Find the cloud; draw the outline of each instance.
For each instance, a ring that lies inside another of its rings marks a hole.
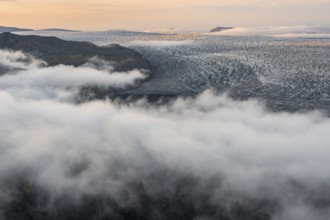
[[[186,27],[174,27],[170,28],[164,28],[148,29],[143,31],[146,32],[157,33],[172,34],[176,34],[193,33],[194,31],[193,29]]]
[[[305,37],[330,37],[329,31],[324,27],[320,26],[270,26],[266,27],[238,27],[228,30],[220,31],[222,32],[208,33],[207,35],[223,35],[244,36],[267,36],[290,37],[300,37],[298,36]]]
[[[77,68],[65,66],[47,67],[31,64],[37,61],[16,64],[12,57],[26,57],[20,53],[5,53],[0,62],[27,68],[0,77],[0,138],[0,204],[0,213],[8,219],[13,213],[17,216],[24,215],[25,209],[20,206],[28,200],[34,201],[28,207],[36,218],[39,213],[63,219],[68,218],[75,213],[80,217],[97,219],[131,215],[152,219],[164,219],[184,217],[191,219],[205,219],[234,218],[243,214],[254,219],[263,214],[277,220],[294,219],[325,219],[329,216],[328,205],[330,176],[328,171],[330,152],[328,146],[329,140],[330,119],[318,112],[296,114],[268,112],[258,100],[235,101],[224,95],[217,95],[209,90],[194,98],[179,98],[165,105],[152,105],[141,99],[133,103],[120,104],[114,101],[96,101],[77,104],[71,99],[54,98],[50,91],[75,95],[68,88],[92,83],[99,86],[127,85],[140,74],[119,76],[86,67]],[[42,99],[36,98],[34,94],[42,94]],[[83,210],[92,215],[86,217]],[[14,206],[17,212],[10,212]],[[28,88],[30,92],[23,92]]]
[[[268,199],[290,207],[314,199],[309,197],[309,193],[315,191],[323,194],[330,177],[327,173],[329,152],[326,147],[329,139],[327,132],[330,127],[330,120],[317,113],[303,115],[275,114],[267,113],[256,101],[236,102],[224,96],[218,97],[207,91],[196,99],[185,100],[179,99],[169,106],[153,107],[140,102],[129,106],[119,106],[114,103],[97,101],[80,105],[50,101],[18,101],[6,92],[0,92],[0,100],[2,107],[0,114],[2,124],[0,129],[3,139],[1,146],[1,167],[0,176],[5,176],[21,167],[30,170],[34,175],[35,184],[44,186],[52,196],[63,196],[72,193],[72,197],[82,195],[108,195],[120,200],[118,193],[125,189],[127,181],[141,182],[150,194],[156,196],[159,190],[173,190],[170,182],[185,175],[202,180],[217,176],[223,180],[222,184],[216,185],[212,200],[213,205],[223,202],[230,204],[230,200],[223,199],[221,194],[233,192],[239,198],[249,197],[259,199]],[[161,178],[155,174],[161,174],[163,169],[174,173],[170,176],[158,190],[152,181],[160,185]],[[304,195],[290,183],[291,179],[297,181],[307,191]],[[312,214],[319,211],[308,206]],[[282,215],[287,216],[285,208]],[[198,186],[206,192],[205,188]]]
[[[31,68],[35,69],[46,64],[44,62],[40,60],[34,59],[31,55],[25,54],[19,51],[13,52],[15,51],[1,50],[0,51],[0,65],[14,69],[22,69]]]
[[[46,67],[46,63],[40,60],[35,59],[31,56],[20,52],[0,51],[0,65],[5,66],[12,71],[0,78],[0,89],[4,91],[8,91],[17,98],[40,99],[50,99],[51,97],[55,99],[72,98],[73,91],[78,92],[80,88],[88,86],[95,86],[103,88],[114,88],[118,89],[133,85],[137,80],[141,80],[145,78],[145,74],[137,70],[130,71],[126,73],[120,72],[112,72],[113,68],[109,63],[94,57],[82,67],[77,67],[61,65],[50,67]]]
[[[191,40],[184,40],[170,41],[162,40],[156,41],[158,40],[152,41],[154,40],[143,41],[139,41],[138,40],[130,42],[131,45],[142,45],[146,46],[161,47],[172,47],[185,45],[190,44],[194,41]]]

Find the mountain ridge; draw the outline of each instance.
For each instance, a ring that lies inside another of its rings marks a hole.
[[[33,29],[23,28],[12,27],[0,26],[0,33],[3,32],[13,32],[28,31],[33,31]]]
[[[220,26],[215,28],[214,28],[209,31],[209,33],[220,32],[226,30],[230,30],[235,28],[233,27]]]
[[[0,49],[5,49],[9,50],[20,51],[31,54],[36,57],[45,61],[51,66],[62,64],[67,65],[80,66],[84,64],[94,57],[97,57],[110,63],[114,66],[114,71],[129,71],[135,69],[140,69],[149,70],[148,63],[143,59],[141,55],[133,50],[117,45],[112,45],[105,47],[99,47],[89,42],[66,41],[55,37],[47,37],[31,35],[26,36],[13,34],[8,32],[0,34]]]

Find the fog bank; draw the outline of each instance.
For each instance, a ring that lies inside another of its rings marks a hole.
[[[328,171],[330,154],[329,143],[330,119],[316,111],[302,114],[280,113],[270,113],[259,100],[235,101],[225,95],[217,95],[208,90],[194,98],[178,98],[171,103],[154,106],[142,99],[132,103],[120,104],[115,101],[95,101],[77,104],[74,100],[76,88],[82,85],[111,86],[127,86],[143,76],[135,71],[128,73],[112,73],[87,67],[78,68],[67,66],[44,67],[41,61],[21,62],[22,54],[2,52],[0,63],[24,69],[14,71],[0,77],[0,137],[0,216],[6,219],[19,219],[29,215],[36,219],[58,218],[63,219],[118,219],[266,219],[281,220],[328,219],[330,206],[329,187],[330,175]]]

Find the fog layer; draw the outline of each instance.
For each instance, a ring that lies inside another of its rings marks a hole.
[[[113,101],[95,101],[75,105],[76,88],[86,85],[125,87],[144,76],[137,71],[126,73],[113,73],[88,67],[75,68],[68,66],[44,67],[42,63],[19,53],[2,52],[0,62],[16,69],[0,77],[0,138],[0,214],[3,218],[16,219],[29,215],[37,219],[57,218],[64,219],[79,219],[86,209],[84,219],[265,219],[284,220],[327,219],[330,213],[329,185],[330,175],[328,171],[330,154],[329,143],[330,120],[317,111],[303,114],[269,113],[258,100],[235,101],[224,95],[217,95],[208,90],[194,98],[178,98],[169,104],[154,106],[142,100],[132,103],[120,104]]]

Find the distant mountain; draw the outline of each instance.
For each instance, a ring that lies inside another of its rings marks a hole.
[[[55,37],[28,36],[24,36],[8,33],[2,33],[0,36],[0,49],[19,50],[33,55],[47,62],[51,66],[62,64],[67,65],[80,66],[86,63],[92,58],[96,56],[101,59],[110,62],[116,71],[127,71],[135,69],[142,69],[149,70],[149,66],[140,54],[128,48],[123,47],[119,45],[114,45],[106,47],[100,47],[88,42],[65,41]]]
[[[0,32],[12,32],[27,31],[33,31],[33,29],[27,29],[12,27],[8,27],[0,26]]]
[[[209,33],[220,32],[226,30],[234,29],[234,27],[217,27],[209,31]]]
[[[56,28],[50,28],[46,29],[40,29],[36,31],[53,31],[56,32],[54,31],[63,32],[79,32],[81,31],[73,30],[66,29]]]

